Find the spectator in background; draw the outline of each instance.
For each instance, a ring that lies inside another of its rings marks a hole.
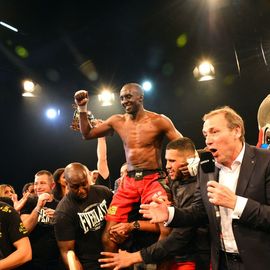
[[[114,187],[114,193],[116,192],[119,186],[120,186],[122,181],[123,181],[127,174],[127,163],[126,163],[122,164],[122,165],[120,169],[120,176],[119,178],[115,180]]]
[[[54,213],[58,203],[54,198],[52,192],[55,184],[51,173],[46,170],[41,170],[35,174],[34,186],[37,197],[29,197],[25,205],[21,211],[21,218],[25,227],[28,231],[33,253],[33,260],[25,265],[27,270],[58,270],[63,269],[62,260],[61,262],[60,254],[55,237],[54,230]]]
[[[19,215],[12,207],[7,204],[0,202],[0,262],[0,270],[17,269],[21,269],[19,266],[31,260],[32,256],[32,252],[31,247],[29,240],[27,236],[27,231],[22,223]]]
[[[55,199],[59,201],[63,198],[63,196],[67,194],[68,191],[67,188],[66,182],[64,176],[64,168],[59,168],[53,173],[53,177],[55,185],[52,191]]]
[[[13,187],[14,186],[12,186],[8,184],[1,184],[0,187],[0,197],[5,197],[10,199],[12,201],[6,200],[5,201],[5,202],[11,205],[15,210],[19,212],[25,204],[30,193],[29,192],[24,194],[22,198],[19,200],[18,201],[18,197]]]
[[[102,137],[97,139],[97,170],[90,171],[90,184],[94,184],[108,186],[106,187],[111,188],[111,183],[110,179],[108,163],[107,158],[107,150],[106,137]],[[95,126],[99,125],[101,121],[99,121]]]
[[[30,183],[26,183],[23,187],[22,191],[22,195],[26,194],[28,191],[30,194],[30,196],[35,196],[34,183],[32,182],[28,182]]]
[[[0,187],[0,197],[8,197],[12,199],[13,195],[16,194],[14,189],[11,185],[7,184],[1,184]]]

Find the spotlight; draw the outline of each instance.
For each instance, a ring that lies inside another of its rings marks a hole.
[[[35,97],[33,93],[29,92],[25,92],[21,94],[23,95],[21,96],[26,97]]]
[[[29,79],[26,79],[22,81],[23,89],[24,92],[22,94],[23,97],[34,97],[38,96],[36,95],[38,91],[39,89],[40,91],[40,87],[39,85],[34,83],[33,81]]]
[[[23,83],[23,87],[26,92],[33,92],[35,88],[35,86],[33,82],[34,81],[28,80],[24,80]]]
[[[50,108],[46,110],[46,115],[48,119],[54,119],[59,116],[60,116],[60,110],[58,109]]]
[[[98,96],[99,101],[101,102],[101,106],[108,106],[112,105],[112,101],[114,101],[115,97],[114,98],[114,93],[113,93],[109,90],[103,90]]]
[[[149,81],[145,81],[142,83],[142,87],[144,91],[150,91],[152,88],[152,83]]]
[[[204,61],[200,63],[199,66],[196,66],[193,71],[194,77],[199,81],[206,81],[215,79],[215,70],[213,65],[208,61]]]
[[[18,29],[2,21],[0,21],[0,25],[2,25],[2,26],[7,28],[15,32],[18,32]]]

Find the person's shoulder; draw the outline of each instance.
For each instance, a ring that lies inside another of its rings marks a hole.
[[[160,114],[156,112],[149,111],[145,111],[147,116],[148,117],[150,118],[152,122],[157,124],[159,126],[167,126],[170,122],[171,124],[171,122],[170,118],[169,118],[163,114]]]
[[[11,206],[14,206],[12,199],[8,197],[0,197],[0,202],[3,202]]]
[[[77,206],[76,202],[71,198],[70,194],[68,194],[62,198],[59,202],[55,210],[57,215],[61,214],[62,215],[67,216],[65,215],[71,216],[76,212]]]
[[[156,118],[158,120],[170,119],[165,115],[160,113],[159,113],[147,110],[145,110],[146,115],[149,117]]]
[[[269,164],[270,160],[270,150],[268,149],[257,148],[256,146],[252,145],[250,145],[246,143],[245,145],[245,149],[244,160],[249,159],[254,160],[252,159],[256,159],[259,165],[260,164]]]
[[[245,143],[245,152],[250,155],[254,155],[252,154],[266,156],[270,157],[270,150],[268,149],[259,148],[254,145],[251,145],[247,143]]]
[[[30,214],[34,208],[35,208],[38,201],[38,197],[36,196],[32,197],[28,197],[26,202],[24,206],[22,208],[20,212],[22,214]]]
[[[58,202],[57,209],[60,207],[67,205],[71,203],[70,196],[69,192],[67,195],[66,195]]]
[[[113,127],[116,127],[118,125],[122,125],[122,124],[126,119],[124,114],[115,114],[111,116],[106,120],[104,122],[108,125],[109,125]]]
[[[9,204],[4,202],[0,202],[0,219],[1,217],[5,219],[6,217],[12,215],[10,216],[14,216],[14,215],[19,217],[19,213],[10,205]],[[2,218],[1,221],[3,221]]]
[[[46,205],[48,207],[52,209],[56,209],[57,205],[59,204],[59,200],[57,200],[54,198],[51,202],[47,202]]]
[[[1,201],[0,202],[0,211],[3,212],[9,212],[13,210],[13,207],[9,204],[5,202]]]
[[[94,189],[104,191],[110,191],[110,189],[106,186],[97,184],[95,185],[91,185],[91,189]]]
[[[125,114],[115,114],[111,116],[105,121],[120,121],[125,119]]]
[[[110,196],[114,193],[107,187],[102,185],[92,185],[90,189],[91,192],[91,189],[96,191],[97,192],[101,194],[106,194]]]

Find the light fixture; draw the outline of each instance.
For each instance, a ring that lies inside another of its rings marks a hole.
[[[35,88],[35,86],[32,80],[25,80],[24,79],[23,84],[24,91],[29,92],[33,92]]]
[[[35,97],[35,94],[34,93],[36,89],[36,86],[33,81],[29,79],[26,79],[22,81],[23,89],[24,92],[22,94],[23,97]]]
[[[2,21],[0,21],[0,25],[2,25],[2,26],[11,30],[15,32],[18,32],[18,29]]]
[[[142,86],[143,90],[147,92],[148,90],[149,92],[152,88],[152,83],[149,81],[144,81],[142,84]]]
[[[50,108],[46,110],[46,114],[47,118],[52,120],[60,116],[60,109]]]
[[[103,90],[98,96],[99,101],[101,102],[101,106],[108,106],[112,105],[112,100],[113,102],[115,98],[114,93],[113,93],[109,90]]]
[[[215,70],[213,65],[208,61],[204,61],[199,64],[199,65],[194,68],[193,73],[195,78],[199,81],[207,81],[215,79]]]

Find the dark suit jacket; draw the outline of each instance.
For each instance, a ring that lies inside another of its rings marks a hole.
[[[256,148],[247,144],[246,147],[241,167],[236,191],[236,195],[242,196],[248,199],[246,206],[239,220],[234,219],[232,225],[236,242],[246,270],[270,270],[270,151]],[[206,185],[208,179],[208,175],[204,174],[200,168],[198,176],[198,184],[193,203],[190,208],[175,209],[175,214],[170,226],[174,227],[181,226],[186,226],[203,222],[208,217],[210,227],[211,241],[211,253],[212,269],[217,270],[219,257],[220,243],[218,234],[218,230],[214,207],[208,200]],[[218,180],[218,170],[216,167],[215,176]]]
[[[196,269],[203,270],[209,270],[210,251],[210,247],[208,230],[208,226],[202,226],[200,227],[194,226],[184,227],[173,228],[172,232],[165,238],[141,250],[141,255],[145,263],[159,263],[163,261],[174,257],[174,262],[181,262],[194,261],[196,264]],[[168,186],[170,187],[173,198],[173,202],[176,207],[183,208],[191,205],[196,188],[196,177],[192,177],[184,180],[169,180]]]

